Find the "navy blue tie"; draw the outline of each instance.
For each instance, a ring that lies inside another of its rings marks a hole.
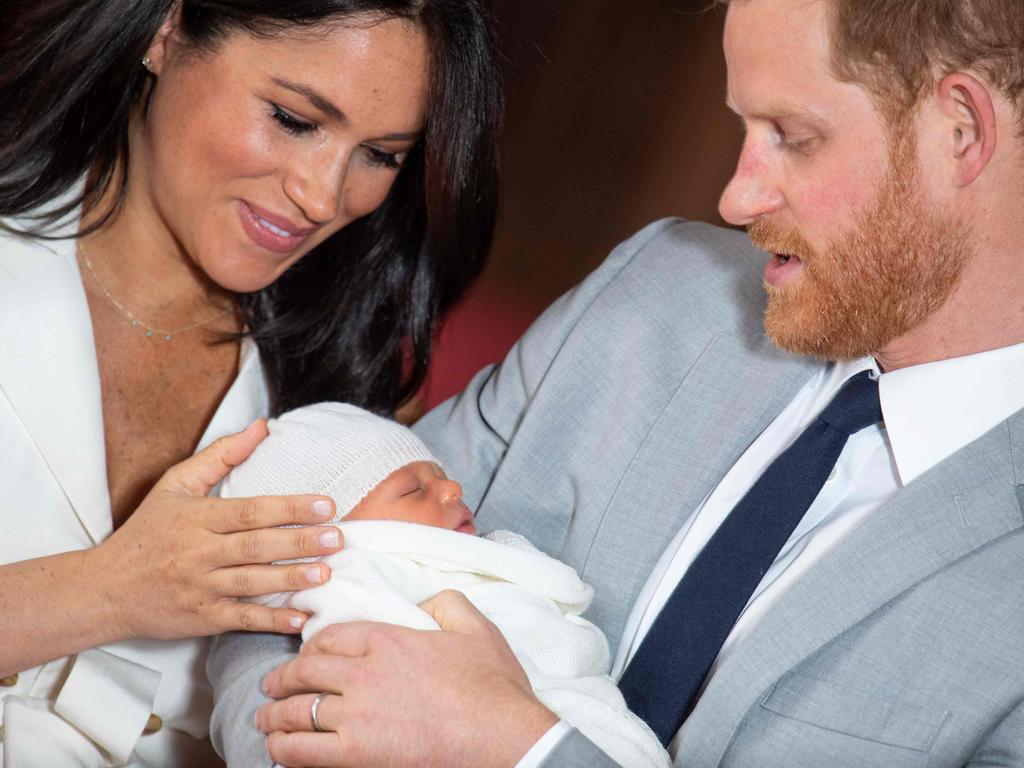
[[[850,435],[882,420],[877,382],[865,371],[849,379],[830,403],[785,452],[778,456],[739,502],[701,551],[668,599],[618,683],[631,710],[646,721],[666,746],[671,740],[689,712],[695,696],[731,630],[759,583],[825,484]]]

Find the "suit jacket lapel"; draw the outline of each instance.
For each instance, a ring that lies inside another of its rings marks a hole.
[[[595,588],[595,601],[588,616],[605,630],[614,656],[631,608],[660,557],[682,526],[741,455],[821,365],[780,352],[762,337],[749,338],[719,333],[690,368],[633,459],[611,501],[590,550],[591,554],[581,568],[581,577]],[[605,554],[615,557],[615,567],[609,568]],[[682,446],[692,447],[683,455]],[[752,355],[758,364],[750,365]]]
[[[718,765],[728,747],[734,731],[752,704],[774,681],[832,639],[931,574],[985,544],[1024,525],[1017,482],[1024,439],[1024,417],[1018,414],[911,483],[787,591],[719,668],[683,729],[678,751],[683,764]]]
[[[61,240],[45,243],[8,237],[0,239],[0,373],[0,385],[93,541],[98,543],[108,536],[112,529],[107,482],[100,387],[90,315],[74,256],[74,240]]]

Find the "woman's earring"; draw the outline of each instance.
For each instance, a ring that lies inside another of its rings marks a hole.
[[[147,71],[151,73],[152,71],[151,67],[152,65],[151,59],[147,56],[144,56],[141,61],[142,65]]]

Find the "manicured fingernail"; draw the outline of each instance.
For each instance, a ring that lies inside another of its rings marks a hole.
[[[325,548],[336,548],[339,544],[339,534],[337,530],[329,530],[331,531],[326,531],[319,535],[319,539],[320,545]]]
[[[333,515],[331,504],[324,500],[318,500],[312,503],[312,510],[316,516],[324,518],[329,518]]]
[[[304,625],[305,621],[302,617],[293,616],[289,618],[288,622],[291,627],[295,629],[300,629]],[[313,583],[319,583],[319,574],[318,572],[316,581]]]
[[[317,566],[313,566],[306,569],[305,572],[306,580],[312,584],[318,584],[322,582],[321,569]],[[297,625],[293,623],[298,620],[294,616],[290,621],[293,627]],[[301,621],[299,625],[301,627]]]

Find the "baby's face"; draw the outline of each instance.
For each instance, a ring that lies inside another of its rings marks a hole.
[[[432,462],[421,461],[405,465],[392,473],[375,487],[345,516],[344,520],[390,520],[417,523],[476,535],[472,513],[461,500],[462,490],[458,483],[449,479],[438,465]]]

